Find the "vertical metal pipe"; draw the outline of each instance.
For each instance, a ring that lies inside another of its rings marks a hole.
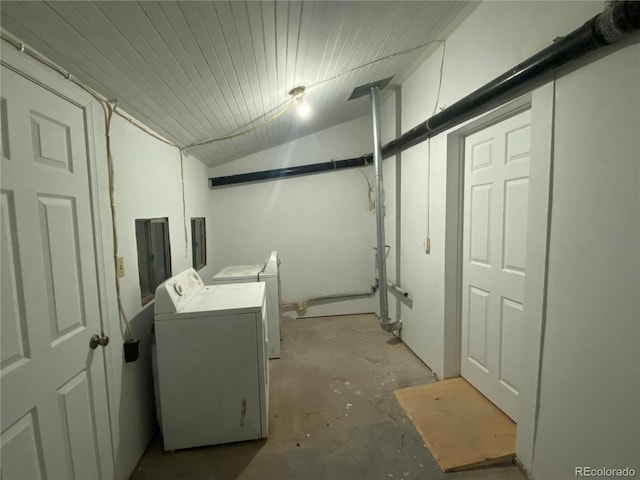
[[[379,285],[380,321],[382,328],[389,331],[397,330],[389,318],[387,288],[386,261],[384,219],[384,201],[382,159],[379,114],[379,90],[377,85],[371,87],[370,94],[373,124],[374,157],[375,179],[376,215],[377,239],[377,265]]]

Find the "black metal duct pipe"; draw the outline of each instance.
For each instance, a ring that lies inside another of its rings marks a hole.
[[[386,158],[396,154],[520,95],[534,82],[552,73],[566,64],[594,51],[613,43],[629,33],[640,29],[640,1],[626,0],[610,3],[604,11],[588,21],[580,27],[455,103],[382,147],[382,157]],[[350,159],[221,177],[209,178],[212,187],[286,177],[370,165],[373,161],[373,155],[369,154],[355,159]]]
[[[387,158],[495,107],[524,93],[525,87],[534,81],[538,80],[570,62],[614,42],[632,31],[640,29],[640,2],[627,0],[610,4],[603,12],[589,20],[585,24],[501,75],[387,144],[383,146],[383,157]]]
[[[283,178],[300,175],[365,166],[373,163],[373,159],[372,155],[366,155],[361,157],[306,165],[289,167],[264,171],[210,178],[210,186],[214,187],[235,184],[253,182],[263,180]]]

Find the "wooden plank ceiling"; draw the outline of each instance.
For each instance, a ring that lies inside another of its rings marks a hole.
[[[366,99],[346,102],[355,86],[394,75],[396,81],[405,78],[436,46],[426,47],[360,68],[355,68],[381,58],[444,37],[461,22],[474,6],[465,1],[307,1],[303,2],[265,1],[85,1],[27,2],[1,1],[0,5],[2,30],[37,50],[109,99],[118,99],[118,107],[179,145],[184,146],[247,129],[273,115],[288,99],[288,91],[299,84],[307,87],[305,99],[312,108],[312,115],[302,122],[291,109],[267,125],[239,137],[187,150],[207,165],[218,165],[367,114],[370,107]]]

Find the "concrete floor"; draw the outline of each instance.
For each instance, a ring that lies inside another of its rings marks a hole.
[[[370,314],[303,319],[283,318],[282,358],[270,361],[271,376],[269,437],[264,440],[190,449],[169,453],[163,451],[161,438],[156,436],[133,473],[131,480],[352,480],[434,479],[521,480],[526,479],[514,465],[446,474],[442,472],[392,394],[395,389],[434,381],[431,371],[404,345],[380,329],[376,316]]]

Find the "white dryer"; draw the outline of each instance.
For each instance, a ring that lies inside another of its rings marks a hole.
[[[266,350],[265,287],[264,282],[205,286],[197,273],[191,268],[165,281],[157,288],[155,296],[155,333],[159,406],[165,450],[171,450],[263,438],[267,436],[268,426],[269,373]]]
[[[212,279],[212,284],[244,283],[253,282],[265,282],[266,286],[267,306],[267,332],[268,358],[280,358],[281,354],[281,347],[280,343],[281,339],[280,327],[281,317],[281,297],[279,268],[280,262],[277,251],[273,251],[270,256],[263,264],[231,266],[226,267],[219,271]]]

